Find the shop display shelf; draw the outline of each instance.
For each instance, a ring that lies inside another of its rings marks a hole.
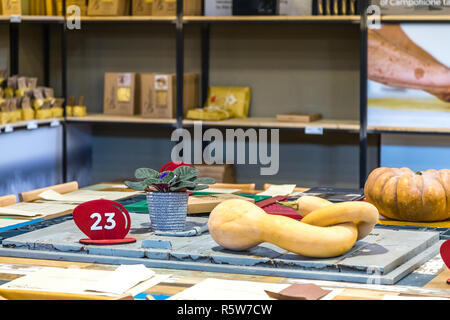
[[[405,22],[403,23],[412,22],[446,22],[450,22],[450,15],[384,15],[382,16],[381,17],[381,21],[384,22],[400,23]]]
[[[150,23],[176,23],[176,16],[81,16],[81,22],[92,23]]]
[[[210,127],[232,127],[255,128],[266,128],[289,129],[305,129],[305,132],[311,132],[311,134],[319,134],[322,130],[331,131],[341,131],[346,132],[359,133],[360,127],[358,120],[338,120],[324,119],[312,122],[291,122],[277,121],[276,118],[264,117],[250,117],[252,118],[238,119],[233,119],[218,121],[203,121],[201,126]],[[188,127],[194,125],[195,120],[183,120],[183,126]]]
[[[436,127],[432,128],[414,127],[400,127],[378,126],[368,126],[367,128],[369,134],[389,134],[393,133],[402,134],[422,134],[445,135],[450,135],[450,128],[442,128]]]
[[[3,135],[3,133],[8,133],[16,131],[14,130],[24,129],[33,130],[43,126],[59,126],[65,120],[62,118],[52,118],[50,119],[37,119],[24,121],[14,122],[16,123],[4,124],[0,125],[0,131]]]
[[[154,119],[146,118],[139,116],[124,116],[101,114],[89,114],[84,117],[66,117],[66,122],[79,123],[113,123],[118,124],[122,123],[133,124],[149,124],[172,125],[176,125],[176,119]]]
[[[183,23],[360,23],[360,15],[349,15],[347,16],[183,16]]]

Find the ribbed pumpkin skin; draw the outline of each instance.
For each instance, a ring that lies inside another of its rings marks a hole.
[[[366,200],[376,206],[382,216],[392,219],[404,221],[419,222],[429,222],[446,220],[450,218],[450,169],[424,171],[419,174],[414,172],[408,168],[390,168],[380,167],[371,172],[366,182],[364,190]]]

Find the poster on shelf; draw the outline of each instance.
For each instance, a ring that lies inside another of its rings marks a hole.
[[[404,23],[400,24],[384,24],[378,29],[369,29],[368,34],[368,125],[380,127],[419,128],[450,128],[450,24],[439,23],[421,24]]]

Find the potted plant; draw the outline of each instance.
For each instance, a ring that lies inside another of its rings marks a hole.
[[[184,231],[186,220],[188,203],[189,191],[196,191],[208,188],[208,184],[214,184],[216,180],[206,177],[198,178],[199,172],[196,168],[189,166],[180,166],[171,171],[167,171],[159,172],[155,170],[147,168],[140,168],[135,171],[135,177],[140,181],[125,181],[126,187],[139,191],[145,191],[146,195],[152,229],[160,231]]]

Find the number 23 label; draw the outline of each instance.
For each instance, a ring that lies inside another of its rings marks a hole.
[[[91,213],[90,218],[95,220],[90,229],[95,231],[96,230],[100,230],[104,229],[111,230],[115,228],[116,224],[115,220],[114,219],[115,213],[113,212],[109,212],[111,213],[104,213],[105,218],[106,216],[106,221],[104,225],[103,226],[101,225],[102,219],[102,215],[99,213]]]

